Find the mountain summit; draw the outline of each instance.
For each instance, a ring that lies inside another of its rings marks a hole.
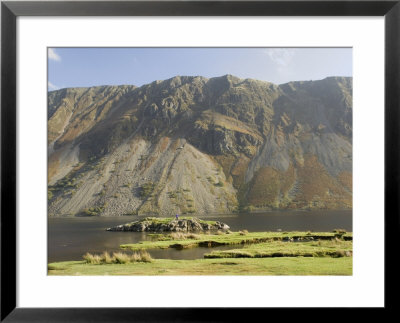
[[[290,209],[317,208],[332,209],[352,207],[352,77],[331,77],[318,81],[292,82],[280,85],[251,79],[241,79],[231,75],[213,78],[178,76],[139,87],[128,85],[65,89],[48,92],[48,199],[50,216],[77,216],[92,215],[115,216],[131,214],[157,214],[164,215],[192,213],[196,214],[227,213],[258,208],[286,208]]]

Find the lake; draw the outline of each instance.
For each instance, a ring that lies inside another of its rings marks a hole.
[[[91,217],[49,218],[48,225],[48,262],[72,260],[82,260],[82,255],[87,252],[96,253],[120,251],[119,245],[137,242],[150,239],[146,233],[138,232],[108,232],[104,230],[109,227],[134,221],[143,217],[133,216],[124,216],[120,217]],[[270,231],[312,231],[316,232],[329,231],[340,228],[352,233],[352,210],[329,210],[295,211],[280,210],[257,213],[225,215],[201,216],[201,219],[221,221],[229,225],[232,232],[246,229],[251,232]],[[150,254],[155,258],[180,259],[195,259],[202,258],[204,254],[209,252],[209,248],[193,248],[195,249],[179,250],[172,249],[162,250],[150,250]],[[232,249],[232,246],[224,246],[212,249]]]

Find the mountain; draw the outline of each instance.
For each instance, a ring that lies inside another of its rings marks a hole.
[[[48,208],[50,216],[78,216],[91,215],[114,216],[133,214],[154,214],[167,215],[191,213],[196,214],[225,213],[245,210],[276,208],[299,209],[310,208],[335,209],[352,208],[352,77],[331,77],[318,81],[303,81],[277,85],[267,82],[226,75],[214,78],[179,76],[137,87],[131,85],[65,89],[49,92],[48,97]]]

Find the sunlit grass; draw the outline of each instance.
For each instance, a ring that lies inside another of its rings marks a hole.
[[[315,258],[311,257],[299,257],[289,258],[251,258],[217,259],[179,260],[159,259],[154,259],[151,263],[139,262],[134,262],[123,265],[114,264],[104,265],[93,265],[87,264],[83,261],[62,262],[49,264],[48,269],[48,275],[160,275],[270,275],[352,275],[352,257],[344,257],[340,258],[324,257]]]
[[[310,241],[304,242],[290,242],[276,241],[265,243],[247,245],[240,249],[225,250],[213,251],[205,255],[206,258],[255,258],[278,257],[348,257],[352,256],[352,241],[345,241],[335,238],[331,240]]]
[[[243,230],[240,232],[228,232],[225,234],[198,234],[196,239],[173,239],[166,235],[157,235],[157,241],[143,241],[139,243],[131,244],[124,244],[120,246],[123,249],[130,249],[135,251],[142,249],[157,249],[174,248],[181,249],[193,247],[229,245],[237,245],[254,244],[277,240],[290,241],[290,239],[296,240],[294,239],[314,240],[325,239],[330,240],[335,238],[338,234],[331,232],[317,232],[313,233],[303,232],[245,232],[248,230]],[[344,233],[341,237],[348,239],[352,239],[352,233]]]
[[[99,255],[87,253],[83,256],[84,261],[88,264],[94,265],[107,264],[126,264],[134,262],[150,262],[153,260],[151,256],[148,252],[144,250],[140,250],[140,251],[129,254],[121,252],[115,252],[112,256],[107,252],[102,253],[104,254]]]

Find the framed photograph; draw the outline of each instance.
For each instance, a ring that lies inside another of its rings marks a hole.
[[[254,312],[274,308],[394,308],[390,290],[397,283],[392,256],[396,244],[393,239],[399,232],[398,149],[400,5],[397,1],[137,1],[43,2],[5,1],[1,4],[2,41],[1,122],[1,320],[6,322],[37,321],[67,322],[182,321],[233,321],[238,311]]]

